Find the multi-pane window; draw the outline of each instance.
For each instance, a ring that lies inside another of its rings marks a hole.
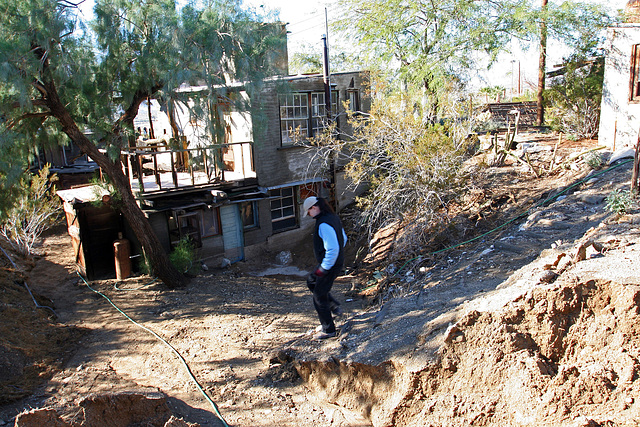
[[[311,116],[312,124],[312,135],[315,135],[323,130],[327,123],[326,105],[325,98],[325,93],[312,93],[311,96],[312,118]]]
[[[326,111],[325,92],[311,92],[309,93],[297,93],[281,95],[279,99],[280,103],[281,132],[282,142],[283,145],[292,145],[298,140],[313,136],[322,131],[328,122]],[[336,114],[338,102],[338,91],[332,91],[332,97],[331,102],[332,114]]]
[[[294,143],[295,135],[305,139],[308,135],[308,123],[309,111],[308,94],[304,93],[296,93],[292,94],[280,95],[280,110],[281,126],[282,144],[290,144]]]
[[[640,102],[640,45],[633,45],[632,50],[631,62],[630,85],[630,95],[629,100],[632,101]]]
[[[272,226],[274,232],[295,227],[297,225],[296,208],[294,187],[270,190],[269,194],[270,198]]]

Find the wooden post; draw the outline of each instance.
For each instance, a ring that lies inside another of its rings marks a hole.
[[[636,145],[635,152],[633,169],[631,187],[631,194],[636,198],[640,192],[640,185],[639,181],[640,173],[640,135],[638,141]]]

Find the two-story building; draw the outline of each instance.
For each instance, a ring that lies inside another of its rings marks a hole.
[[[176,113],[171,120],[163,107],[155,101],[141,107],[134,126],[143,132],[153,129],[155,134],[162,132],[160,138],[149,139],[123,155],[134,192],[167,251],[182,238],[189,236],[199,248],[203,260],[223,256],[233,262],[244,259],[248,250],[257,245],[267,244],[279,235],[287,234],[283,241],[288,241],[312,222],[301,213],[302,200],[311,194],[333,198],[339,208],[349,203],[353,198],[340,171],[322,170],[320,165],[313,162],[315,149],[304,141],[322,131],[329,121],[336,121],[339,128],[348,127],[343,101],[348,101],[355,111],[368,111],[370,103],[365,72],[336,73],[331,76],[331,118],[325,114],[325,88],[322,75],[288,76],[267,81],[250,112],[226,110],[224,114],[225,144],[211,145],[205,126],[189,118],[189,108],[175,108]],[[182,141],[177,148],[163,142],[172,127],[178,127]],[[240,88],[235,96],[248,96]]]
[[[193,115],[187,105],[175,102],[170,106],[151,100],[142,104],[134,124],[139,134],[136,144],[122,154],[123,168],[130,180],[133,192],[167,252],[187,236],[197,247],[201,259],[214,265],[225,258],[233,262],[249,258],[263,249],[284,250],[297,239],[306,238],[313,221],[301,212],[302,201],[311,194],[330,198],[339,209],[350,203],[354,197],[338,164],[328,169],[313,161],[317,149],[306,142],[320,131],[332,120],[341,129],[349,128],[344,105],[346,100],[353,111],[368,111],[370,107],[367,72],[334,73],[330,78],[331,96],[331,113],[327,118],[325,103],[325,83],[322,75],[304,75],[272,78],[264,82],[257,100],[249,100],[250,108],[239,112],[223,100],[248,95],[239,85],[221,98],[220,128],[224,134],[224,143],[212,143],[211,129]],[[112,215],[111,225],[100,224],[101,229],[110,228],[106,238],[92,244],[91,215],[77,215],[77,209],[97,209],[77,195],[78,189],[59,192],[65,203],[68,218],[86,218],[85,225],[79,223],[74,245],[78,254],[85,253],[84,258],[97,264],[96,251],[104,257],[108,241],[116,239],[119,232],[131,241],[134,256],[140,252],[134,236],[122,219]],[[99,269],[85,264],[81,270],[94,277],[108,275],[112,260],[107,260]],[[202,93],[206,88],[186,87],[183,92]]]

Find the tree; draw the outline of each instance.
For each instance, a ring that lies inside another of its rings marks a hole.
[[[185,277],[173,267],[135,199],[120,164],[120,151],[127,147],[134,134],[133,122],[141,102],[161,92],[171,94],[181,84],[206,82],[209,89],[199,101],[200,105],[212,107],[226,84],[234,80],[259,82],[261,73],[269,70],[269,49],[278,38],[251,15],[240,10],[238,1],[211,0],[199,9],[188,5],[179,13],[173,0],[97,0],[95,8],[96,20],[89,29],[78,18],[78,5],[68,0],[0,0],[0,74],[0,114],[5,128],[11,131],[11,139],[6,141],[26,152],[33,149],[33,141],[39,141],[51,135],[68,138],[101,167],[122,199],[121,210],[141,244],[155,274],[169,287],[185,283]],[[210,108],[211,128],[215,128],[216,109]],[[89,129],[94,136],[90,139],[84,131]]]
[[[538,126],[542,126],[544,122],[544,112],[543,95],[545,87],[546,75],[547,38],[547,32],[546,13],[548,6],[548,0],[542,0],[540,28],[539,60],[538,75],[537,98],[537,107],[536,122]]]
[[[400,90],[420,101],[423,112],[433,123],[440,113],[438,103],[441,96],[447,96],[445,83],[453,77],[474,71],[474,59],[483,56],[488,56],[492,65],[500,53],[509,50],[511,40],[520,40],[527,46],[540,37],[542,23],[546,24],[544,34],[563,43],[573,50],[583,50],[599,43],[599,31],[612,21],[604,6],[571,1],[540,7],[541,0],[342,0],[344,18],[335,24],[335,29],[343,29],[368,55],[370,61],[394,72],[402,83]]]
[[[604,75],[604,57],[601,53],[586,57],[575,55],[565,60],[564,66],[554,73],[555,75],[550,81],[549,87],[545,92],[545,97],[550,105],[549,114],[549,123],[553,129],[572,135],[578,138],[594,138],[598,132]]]
[[[472,66],[476,52],[483,52],[494,58],[510,40],[512,34],[518,30],[525,5],[524,0],[342,0],[344,18],[336,23],[335,28],[344,28],[347,35],[355,39],[361,47],[369,53],[368,58],[383,67],[390,67],[396,69],[405,93],[414,92],[418,98],[422,98],[423,112],[432,123],[438,116],[438,97],[446,92],[442,90],[451,76],[458,75]]]
[[[299,47],[296,52],[290,56],[289,69],[291,74],[298,74],[323,73],[323,61],[322,46],[319,44],[315,45],[307,44]],[[345,48],[337,44],[332,43],[329,49],[330,56],[331,72],[336,72],[349,71],[363,69],[363,64],[359,57],[352,52],[346,53]]]
[[[553,3],[549,4],[548,0],[541,0],[541,8],[532,7],[529,12],[528,23],[536,23],[539,27],[524,26],[528,29],[524,34],[525,38],[533,40],[537,32],[539,39],[539,57],[537,99],[537,125],[542,126],[545,121],[545,104],[544,99],[546,76],[547,45],[549,38],[557,40],[567,46],[572,51],[571,55],[584,55],[600,45],[604,39],[604,29],[612,23],[613,17],[605,6],[580,2],[566,1],[559,4]]]
[[[369,114],[358,113],[350,114],[350,133],[335,128],[335,124],[324,133],[315,138],[314,159],[324,170],[329,170],[335,162],[343,166],[354,188],[365,187],[369,190],[357,199],[359,210],[354,221],[355,231],[360,231],[371,240],[377,231],[388,226],[397,226],[403,230],[394,243],[394,253],[390,254],[389,262],[418,255],[428,245],[436,230],[440,230],[449,223],[447,207],[450,203],[457,201],[464,192],[465,174],[462,168],[463,162],[472,150],[473,141],[467,138],[474,124],[469,119],[460,117],[467,114],[462,103],[457,104],[459,111],[449,111],[450,115],[460,118],[443,124],[432,125],[423,123],[420,118],[402,109],[400,98],[389,97],[375,101]],[[343,132],[340,139],[335,138],[336,132]]]

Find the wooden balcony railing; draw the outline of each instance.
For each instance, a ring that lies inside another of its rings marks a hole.
[[[252,178],[257,178],[253,162],[253,146],[251,142],[243,142],[188,149],[172,149],[165,145],[143,146],[132,147],[129,151],[122,151],[121,158],[124,172],[128,177],[133,191],[138,194],[177,190],[192,187],[213,185],[241,181]]]

